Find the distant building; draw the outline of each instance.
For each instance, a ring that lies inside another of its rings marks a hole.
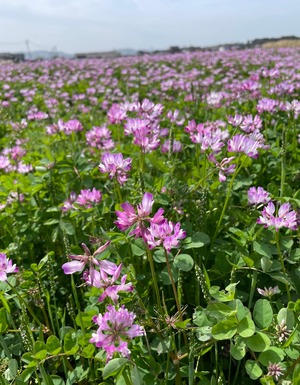
[[[20,53],[0,53],[0,60],[4,60],[11,61],[16,62],[14,63],[20,62],[25,60],[25,55]]]
[[[120,57],[121,55],[119,52],[115,51],[110,51],[106,52],[99,52],[83,53],[79,53],[75,54],[75,58],[78,59],[92,59],[109,58],[113,58]]]

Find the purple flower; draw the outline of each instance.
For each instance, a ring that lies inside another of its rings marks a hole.
[[[275,216],[275,206],[273,202],[269,202],[267,206],[263,208],[262,215],[257,220],[257,224],[263,224],[265,228],[270,227],[275,227],[276,231],[281,228],[284,227],[288,228],[292,230],[297,230],[298,226],[297,219],[297,213],[293,210],[290,211],[290,203],[285,203],[279,208],[277,216]]]
[[[122,153],[114,154],[106,152],[102,155],[101,161],[103,162],[99,165],[99,171],[103,173],[107,173],[111,174],[109,175],[111,179],[115,176],[116,176],[117,180],[120,185],[123,185],[127,180],[127,172],[131,169],[131,165],[132,159],[130,158],[123,159],[123,157]]]
[[[76,202],[77,196],[75,192],[71,192],[70,195],[70,197],[66,200],[64,202],[62,208],[61,206],[62,211],[66,212],[73,209],[76,209],[76,207],[72,204]]]
[[[220,161],[222,162],[218,162],[215,157],[213,153],[211,153],[210,155],[209,153],[208,159],[214,163],[219,170],[219,181],[222,182],[226,181],[227,177],[227,175],[234,173],[236,166],[235,164],[228,165],[231,161],[235,159],[235,157],[225,158]]]
[[[241,134],[237,134],[230,139],[228,141],[228,151],[230,152],[234,152],[243,153],[252,158],[256,158],[259,156],[258,149],[262,147],[261,143],[258,141],[253,140],[246,136]]]
[[[261,187],[258,187],[256,190],[256,187],[251,187],[248,191],[247,193],[248,197],[248,204],[251,205],[257,205],[263,203],[263,204],[267,204],[271,199],[269,193]]]
[[[258,288],[257,289],[258,293],[263,296],[268,297],[270,297],[274,295],[275,294],[279,293],[280,291],[278,287],[279,286],[275,286],[273,289],[273,287],[269,287],[269,288],[264,287],[264,289]]]
[[[84,275],[84,278],[88,284],[95,287],[105,289],[97,301],[101,302],[107,297],[109,297],[116,303],[119,297],[118,294],[119,291],[124,291],[129,292],[133,290],[133,286],[131,282],[126,284],[127,275],[124,275],[121,279],[120,285],[117,282],[121,272],[122,264],[115,266],[112,270],[110,265],[107,266],[106,267],[107,263],[111,264],[111,262],[103,260],[100,266],[100,272],[94,271],[93,281],[88,273]],[[106,268],[109,267],[110,269]]]
[[[180,239],[186,238],[186,232],[181,229],[179,222],[175,224],[165,219],[162,223],[158,224],[154,223],[151,223],[150,226],[144,236],[149,248],[153,248],[162,244],[163,247],[169,252],[173,248],[178,246]]]
[[[269,362],[268,368],[268,372],[267,375],[274,377],[276,381],[280,378],[279,377],[283,375],[283,370],[281,366],[277,363],[272,364],[274,363]]]
[[[62,268],[67,275],[72,274],[76,272],[82,272],[87,264],[89,268],[89,274],[91,282],[94,278],[94,266],[99,266],[106,270],[109,274],[113,274],[116,269],[116,265],[110,262],[99,261],[94,257],[106,250],[110,243],[110,240],[101,246],[92,254],[86,245],[82,242],[82,247],[85,253],[86,254],[80,255],[69,255],[69,258],[73,259],[73,261],[62,264]]]
[[[106,313],[93,317],[93,322],[99,326],[96,332],[92,334],[92,338],[90,339],[90,343],[94,343],[96,347],[104,349],[107,355],[106,363],[112,358],[115,352],[120,353],[124,357],[129,358],[131,353],[128,347],[128,341],[134,338],[145,334],[143,327],[137,324],[133,324],[136,316],[133,312],[130,312],[123,306],[117,310],[114,305],[108,305]]]
[[[115,223],[121,231],[125,231],[135,224],[137,224],[136,228],[131,231],[129,235],[134,235],[137,237],[143,237],[146,230],[145,222],[154,223],[162,223],[165,219],[162,215],[164,211],[161,207],[151,219],[150,215],[152,210],[153,202],[154,204],[153,195],[150,193],[146,192],[143,197],[141,204],[137,206],[137,213],[133,206],[127,202],[121,204],[123,211],[116,211],[118,219]]]
[[[101,150],[109,150],[113,148],[114,148],[114,143],[112,139],[111,138],[111,133],[109,129],[105,126],[101,127],[92,127],[92,129],[86,133],[86,136],[87,144],[93,147],[95,147]]]
[[[94,204],[96,204],[100,202],[102,198],[102,195],[100,191],[94,188],[92,190],[88,189],[85,190],[81,190],[81,191],[77,198],[76,203],[87,208],[92,208]]]
[[[0,253],[0,281],[6,281],[7,277],[7,274],[11,273],[15,273],[18,272],[18,269],[15,264],[13,266],[12,261],[13,260],[8,259],[5,253]]]

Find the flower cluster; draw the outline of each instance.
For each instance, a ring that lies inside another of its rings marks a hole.
[[[128,341],[135,337],[141,336],[145,334],[143,327],[137,324],[134,324],[135,316],[134,312],[130,312],[123,306],[117,308],[112,305],[107,305],[107,311],[103,314],[93,317],[93,322],[97,324],[98,328],[96,332],[92,334],[91,343],[95,343],[96,347],[104,349],[106,352],[108,362],[112,357],[115,352],[121,353],[122,356],[129,358],[130,354],[130,350],[128,348]]]
[[[294,210],[290,210],[292,206],[288,202],[281,205],[278,211],[277,215],[275,215],[276,209],[274,203],[270,201],[266,207],[262,211],[261,216],[257,219],[257,223],[265,226],[263,227],[275,227],[276,231],[283,227],[293,230],[297,230],[298,226],[297,214]]]
[[[255,188],[257,187],[251,187],[248,191],[247,193],[248,197],[248,203],[249,205],[253,205],[266,204],[271,200],[269,192],[268,192],[261,187]]]
[[[135,318],[134,313],[130,313],[124,306],[118,307],[119,292],[131,292],[133,288],[132,282],[126,283],[127,275],[123,275],[119,281],[122,268],[122,264],[118,265],[110,261],[96,258],[110,246],[110,240],[100,247],[92,254],[86,245],[81,244],[85,254],[79,255],[69,255],[69,258],[73,260],[64,264],[63,263],[62,268],[65,274],[69,275],[78,272],[83,272],[83,278],[86,284],[102,290],[101,294],[98,301],[103,302],[106,298],[110,298],[114,302],[114,306],[110,305],[107,306],[107,311],[104,315],[100,314],[92,319],[99,327],[95,334],[93,332],[90,342],[95,344],[98,348],[103,348],[106,352],[108,362],[116,351],[124,357],[129,357],[130,353],[128,346],[128,340],[144,334],[144,330],[141,326],[132,324]]]
[[[127,173],[131,168],[132,159],[128,158],[124,159],[122,153],[115,154],[107,152],[104,152],[101,159],[102,163],[98,166],[101,173],[109,173],[110,178],[116,177],[119,184],[122,185],[127,181]]]
[[[83,208],[91,208],[95,205],[101,202],[102,198],[102,196],[101,191],[100,191],[95,188],[91,189],[93,190],[87,189],[81,190],[79,195],[77,196],[76,192],[71,192],[69,198],[64,201],[62,206],[61,207],[62,211],[66,212],[70,210],[75,210],[78,208],[73,204],[76,204]]]
[[[7,277],[7,274],[13,273],[17,273],[18,271],[18,269],[15,264],[12,264],[12,260],[8,259],[5,253],[0,253],[0,281],[6,281]]]
[[[180,223],[175,224],[163,217],[164,210],[161,208],[155,213],[153,217],[150,216],[154,202],[152,193],[146,192],[142,199],[142,203],[138,205],[136,211],[133,206],[127,202],[121,204],[123,211],[116,211],[117,217],[117,221],[114,222],[120,230],[124,231],[134,226],[135,226],[128,235],[135,235],[136,238],[141,237],[147,245],[151,248],[162,245],[168,253],[173,247],[177,247],[179,243],[179,240],[185,238],[186,232],[180,229]]]

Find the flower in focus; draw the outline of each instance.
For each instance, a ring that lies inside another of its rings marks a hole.
[[[7,274],[12,273],[17,273],[18,271],[18,269],[15,264],[13,266],[12,261],[13,260],[8,259],[5,253],[0,253],[0,281],[6,281],[7,277]]]
[[[93,322],[99,326],[96,332],[92,334],[92,338],[90,339],[90,343],[94,343],[96,347],[104,349],[107,355],[106,363],[112,358],[115,352],[121,353],[122,356],[129,358],[131,353],[128,347],[128,341],[134,338],[145,334],[143,327],[133,323],[136,317],[134,313],[127,310],[123,305],[121,308],[117,309],[112,305],[107,305],[107,312],[93,317]]]
[[[102,195],[100,191],[94,188],[92,190],[88,189],[85,190],[81,190],[81,191],[77,198],[76,203],[87,208],[92,208],[94,204],[96,204],[100,202],[102,198]]]
[[[62,268],[67,275],[72,274],[76,272],[82,272],[87,264],[89,268],[89,275],[92,282],[94,278],[94,266],[102,266],[110,274],[114,274],[115,268],[116,270],[116,265],[111,262],[106,263],[103,261],[99,261],[94,257],[106,250],[110,243],[110,240],[103,245],[101,246],[92,254],[86,245],[82,242],[82,247],[85,253],[82,255],[69,255],[69,258],[73,259],[73,261],[62,264]]]
[[[102,156],[101,161],[103,162],[99,166],[100,172],[105,173],[109,173],[111,180],[115,175],[119,184],[122,185],[127,181],[127,173],[131,168],[132,159],[128,158],[124,159],[122,153],[114,154],[106,152]]]
[[[151,219],[150,215],[152,210],[153,202],[154,204],[153,195],[150,193],[146,192],[142,199],[142,203],[137,206],[137,213],[132,205],[127,202],[121,204],[123,211],[116,211],[117,221],[114,222],[118,227],[121,231],[125,231],[135,224],[137,224],[136,228],[131,231],[129,235],[134,235],[137,237],[143,237],[147,229],[144,222],[161,224],[165,219],[162,215],[164,211],[161,207]]]
[[[268,366],[268,371],[267,375],[274,377],[276,381],[280,378],[279,377],[283,375],[282,369],[283,370],[279,364],[275,363],[274,364],[270,362]]]
[[[157,224],[155,223],[151,223],[150,226],[144,236],[147,243],[150,249],[162,244],[168,253],[173,248],[178,246],[180,239],[186,238],[186,232],[181,229],[179,222],[175,224],[166,219],[161,223]]]
[[[297,213],[293,210],[290,211],[290,203],[285,203],[279,208],[277,216],[274,216],[275,212],[275,206],[273,202],[269,202],[267,206],[263,208],[262,215],[257,220],[257,224],[263,224],[265,228],[270,227],[275,227],[276,231],[281,228],[284,227],[288,228],[292,230],[296,230],[298,228]]]
[[[251,187],[248,191],[247,193],[248,197],[248,204],[253,205],[257,205],[263,203],[263,204],[267,204],[271,199],[269,193],[261,187],[258,187],[256,190],[256,187]]]
[[[241,134],[237,134],[230,139],[228,141],[228,151],[230,152],[234,152],[243,153],[252,158],[256,158],[259,156],[258,149],[262,147],[262,145],[259,141],[253,140]]]
[[[124,275],[121,279],[120,284],[116,283],[120,275],[122,267],[121,263],[118,267],[117,265],[111,270],[112,265],[107,265],[107,263],[111,264],[111,262],[102,260],[104,261],[100,261],[100,272],[94,271],[93,282],[89,274],[85,274],[84,278],[88,284],[95,287],[105,289],[97,301],[101,302],[107,297],[109,297],[116,303],[119,297],[117,292],[122,291],[130,292],[133,290],[133,286],[131,282],[126,284],[127,275]]]

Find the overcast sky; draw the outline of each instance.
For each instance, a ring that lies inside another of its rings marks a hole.
[[[104,51],[126,48],[150,50],[167,48],[171,46],[206,46],[224,43],[243,42],[263,37],[279,37],[283,35],[293,35],[300,36],[300,0],[0,0],[0,52],[17,52],[26,50],[25,39],[29,41],[31,50],[45,49],[50,50],[56,46],[56,50],[71,53],[77,52]]]

